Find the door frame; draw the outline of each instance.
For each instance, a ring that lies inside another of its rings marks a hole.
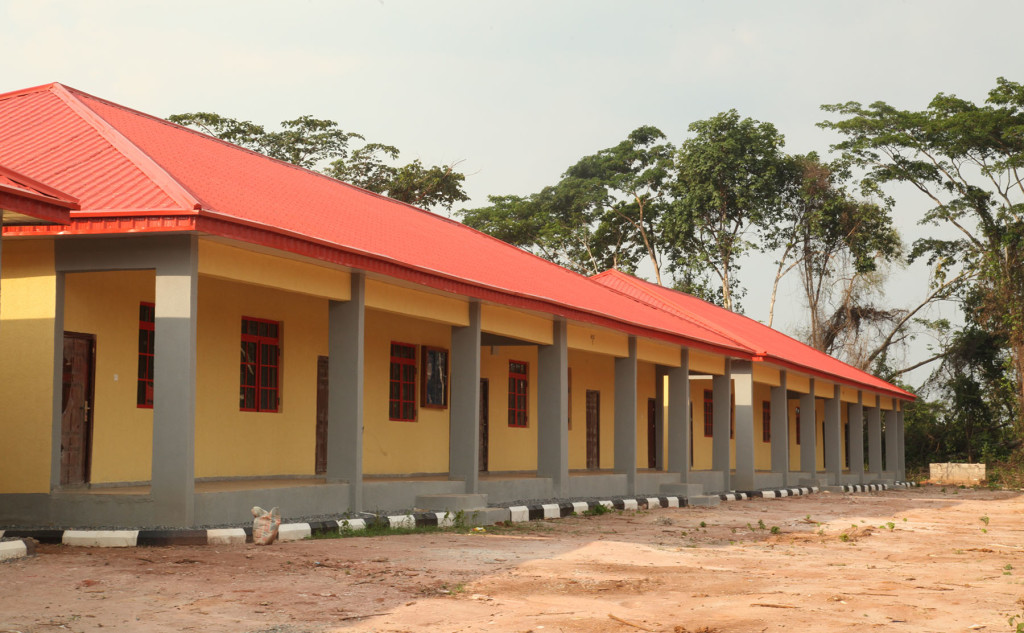
[[[479,472],[489,472],[489,378],[480,378],[479,425],[479,447],[478,468]]]
[[[328,406],[329,398],[329,382],[325,389],[321,390],[321,375],[326,382],[329,378],[329,356],[317,355],[317,379],[315,412],[316,416],[315,435],[314,476],[326,475],[327,465],[327,445],[329,430]],[[323,432],[321,441],[321,428]],[[324,460],[320,460],[322,454]],[[323,398],[320,397],[323,392]]]
[[[589,470],[600,470],[600,390],[586,390],[585,417],[586,434],[585,441],[585,446],[586,468]],[[592,436],[594,439],[594,459],[591,463],[591,448],[590,441]],[[592,409],[591,405],[591,397],[593,393],[594,399],[594,405]],[[591,434],[591,425],[594,431],[593,436]],[[592,418],[591,414],[592,410],[594,414]]]
[[[60,487],[75,487],[81,485],[88,486],[91,481],[92,443],[94,426],[95,400],[96,348],[96,335],[82,332],[64,331],[62,341],[61,408],[61,419],[60,434],[57,439],[60,444],[58,472],[58,483]],[[63,348],[66,339],[80,339],[88,342],[88,387],[85,393],[85,400],[88,407],[88,413],[85,417],[82,442],[83,466],[83,484],[64,484],[65,474],[63,456],[64,452],[63,448],[64,428],[63,421],[65,406],[63,394],[64,390],[63,370],[64,362]]]

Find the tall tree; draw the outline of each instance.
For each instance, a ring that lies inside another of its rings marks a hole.
[[[1024,174],[1024,86],[1000,78],[983,105],[940,93],[922,111],[901,110],[879,101],[866,107],[856,102],[826,106],[824,110],[840,115],[841,119],[820,124],[846,137],[833,147],[867,172],[867,180],[880,186],[892,183],[910,183],[932,204],[921,223],[948,228],[956,237],[939,236],[922,238],[913,243],[911,258],[924,257],[935,267],[937,285],[959,278],[970,281],[962,285],[977,301],[975,314],[981,327],[1005,340],[1013,371],[1016,399],[1015,415],[1018,435],[1024,436],[1024,319]]]
[[[464,223],[581,273],[595,273],[611,267],[632,272],[645,256],[653,263],[657,283],[662,283],[661,273],[663,254],[660,226],[662,216],[670,201],[674,150],[661,131],[651,126],[643,126],[633,131],[619,144],[583,158],[567,169],[558,183],[528,196],[489,196],[490,206],[460,211]]]
[[[878,337],[867,336],[868,331],[889,328],[901,315],[899,311],[872,304],[871,298],[879,280],[879,265],[897,258],[901,253],[901,239],[893,226],[888,201],[874,202],[856,199],[848,190],[850,172],[840,163],[823,163],[815,153],[791,158],[791,184],[786,194],[782,220],[772,236],[781,252],[772,293],[768,326],[772,324],[777,287],[783,276],[794,268],[799,271],[809,317],[807,341],[812,347],[842,358],[865,369]]]
[[[665,223],[670,235],[671,270],[690,283],[689,291],[719,286],[719,301],[726,309],[737,310],[736,293],[741,291],[736,274],[740,257],[749,252],[771,250],[777,240],[776,235],[783,209],[783,196],[789,177],[789,164],[783,152],[784,138],[772,124],[741,117],[735,110],[729,110],[707,120],[694,122],[688,128],[695,136],[683,142],[676,157],[676,201]]]
[[[440,207],[450,211],[454,203],[469,200],[462,187],[465,175],[454,170],[455,165],[424,166],[419,159],[405,165],[395,165],[401,152],[393,146],[376,143],[364,143],[352,150],[351,144],[366,141],[361,134],[342,131],[333,120],[319,119],[306,115],[282,123],[279,131],[268,131],[260,125],[207,112],[194,112],[168,116],[169,121],[193,128],[226,141],[305,168],[319,171],[324,174],[407,203],[430,208]]]

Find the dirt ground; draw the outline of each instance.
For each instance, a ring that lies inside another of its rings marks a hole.
[[[1012,631],[1007,619],[1024,611],[1024,497],[1016,492],[927,487],[913,490],[847,495],[821,493],[807,497],[739,501],[712,508],[661,509],[576,517],[489,529],[484,534],[451,532],[384,537],[302,541],[258,547],[252,545],[106,549],[40,546],[38,556],[0,565],[0,632],[96,631],[101,630],[295,633],[337,631],[669,632],[863,631],[867,628],[903,631]]]

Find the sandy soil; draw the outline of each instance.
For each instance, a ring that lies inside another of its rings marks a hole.
[[[280,543],[264,548],[249,545],[102,550],[41,546],[39,556],[0,565],[0,631],[34,632],[120,630],[296,633],[330,631],[377,632],[421,631],[606,632],[863,631],[868,628],[902,631],[1009,631],[1008,616],[1024,613],[1024,501],[1020,493],[930,488],[857,495],[819,494],[808,497],[734,502],[712,509],[664,509],[545,521],[487,530],[486,534],[441,533]]]

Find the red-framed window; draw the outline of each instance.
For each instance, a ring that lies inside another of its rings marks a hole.
[[[155,308],[153,303],[141,302],[139,310],[139,335],[137,397],[137,408],[153,408],[154,347],[155,319]]]
[[[397,421],[416,421],[416,346],[412,344],[401,343],[392,341],[390,345],[390,360],[389,419]]]
[[[527,427],[528,423],[527,409],[528,395],[528,364],[520,361],[509,360],[508,425],[512,427]]]
[[[703,404],[704,416],[704,437],[713,437],[713,404],[714,402],[712,390],[704,390]]]
[[[770,442],[771,438],[771,405],[769,401],[762,401],[762,441],[766,443]]]
[[[795,408],[795,431],[796,429],[795,438],[795,443],[800,446],[801,440],[801,436],[800,429],[801,431],[800,415],[801,415],[799,406]]]
[[[275,412],[279,411],[280,402],[281,326],[279,322],[247,317],[243,317],[241,323],[240,394],[240,411]]]

